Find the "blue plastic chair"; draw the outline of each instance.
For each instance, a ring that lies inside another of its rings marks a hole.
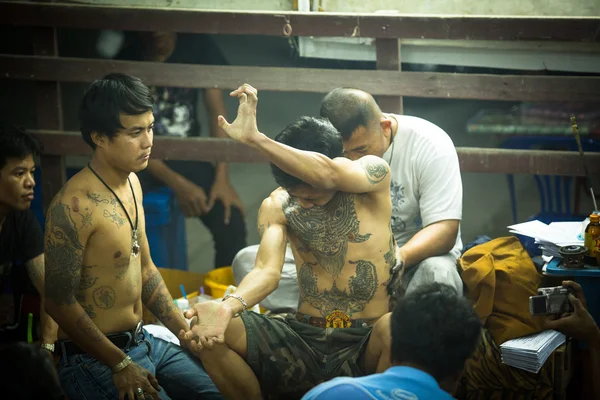
[[[573,177],[564,176],[547,176],[533,175],[540,195],[540,212],[530,217],[529,219],[538,219],[544,222],[576,220],[583,219],[580,215],[574,215],[571,202]],[[570,136],[514,136],[503,141],[499,147],[507,149],[534,149],[555,150],[578,151],[575,138]],[[517,204],[514,183],[514,177],[511,173],[507,178],[513,218],[514,223],[518,223],[518,217]],[[582,138],[582,147],[585,152],[600,152],[600,141],[592,138]]]

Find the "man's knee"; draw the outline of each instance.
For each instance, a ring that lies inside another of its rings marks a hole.
[[[245,359],[247,358],[247,334],[245,325],[242,319],[238,317],[231,320],[225,333],[225,344],[232,350]]]
[[[385,314],[374,324],[372,334],[382,345],[382,347],[391,347],[391,311]]]
[[[391,359],[391,313],[387,313],[380,318],[374,325],[365,351],[363,368],[364,374],[371,374],[376,372],[385,366],[389,366]]]
[[[460,297],[463,295],[463,283],[457,268],[455,258],[449,255],[428,258],[424,260],[415,267],[415,271],[407,283],[406,295],[416,288],[425,284],[436,282],[448,285],[454,287]]]
[[[245,326],[241,318],[235,318],[230,321],[225,333],[225,339],[223,344],[215,344],[210,348],[206,348],[195,353],[204,365],[211,365],[208,363],[216,363],[227,362],[226,356],[228,351],[232,351],[236,353],[244,359],[247,359],[247,339]]]

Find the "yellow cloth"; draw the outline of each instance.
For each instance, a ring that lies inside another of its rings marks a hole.
[[[462,278],[468,290],[467,295],[474,305],[475,310],[485,327],[491,334],[495,343],[499,345],[511,339],[543,331],[543,317],[532,317],[529,311],[529,297],[536,294],[541,278],[528,254],[516,237],[502,237],[469,249],[459,260],[459,266]]]

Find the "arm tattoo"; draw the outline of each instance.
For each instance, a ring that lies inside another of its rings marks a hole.
[[[147,304],[160,284],[163,282],[163,278],[158,271],[151,271],[147,274],[150,276],[145,276],[144,278],[142,290],[142,300],[144,304]]]
[[[258,227],[258,232],[261,239],[267,229],[270,227],[270,222],[267,222],[266,226],[265,228],[265,224],[260,224]]]
[[[91,266],[83,266],[81,270],[81,272],[79,288],[80,291],[84,291],[88,289],[93,286],[96,282],[98,278],[98,277],[93,276],[90,274],[90,270],[97,265],[93,265]]]
[[[96,318],[96,314],[94,310],[94,307],[90,304],[86,304],[87,302],[87,294],[84,288],[82,291],[80,284],[80,289],[75,295],[75,297],[77,301],[82,307],[88,316],[92,319]],[[97,278],[94,278],[94,284],[95,282]]]
[[[172,297],[168,294],[163,293],[159,293],[155,300],[149,308],[154,315],[162,322],[167,322],[173,319],[171,314],[175,308],[174,303]]]
[[[56,305],[67,305],[76,303],[74,295],[79,286],[83,254],[83,246],[79,239],[77,226],[70,216],[70,207],[62,203],[56,203],[50,208],[46,234],[45,253],[46,266],[45,281],[46,297],[50,298]]]
[[[335,280],[331,289],[326,289],[321,293],[318,288],[318,279],[312,268],[317,264],[315,263],[304,263],[301,267],[298,275],[298,279],[300,288],[300,304],[307,303],[319,310],[322,316],[326,317],[334,311],[341,311],[349,315],[363,311],[368,303],[373,299],[378,286],[378,279],[375,265],[369,261],[363,260],[349,261],[350,264],[356,265],[356,275],[349,278],[348,282],[349,294],[346,289],[342,290],[338,289]]]
[[[90,319],[94,319],[97,316],[92,305],[91,304],[83,307],[84,310],[89,317]]]
[[[374,185],[384,180],[388,173],[388,168],[381,162],[371,162],[365,161],[360,163],[361,164],[370,183]]]
[[[150,271],[144,274],[142,286],[142,301],[148,308],[161,322],[165,322],[171,320],[172,318],[171,314],[175,308],[173,300],[168,291],[161,275],[156,269],[151,269]]]
[[[44,258],[42,254],[30,260],[25,263],[28,275],[31,281],[36,288],[43,288],[44,282]]]
[[[97,343],[102,341],[105,336],[91,320],[87,314],[83,314],[77,319],[76,324],[79,329],[89,338],[91,342]]]
[[[303,243],[302,248],[306,248],[312,252],[320,266],[335,278],[339,275],[346,261],[348,243],[361,243],[370,239],[371,233],[359,234],[360,222],[357,217],[354,202],[354,196],[347,193],[338,193],[325,207],[314,207],[306,210],[300,206],[295,198],[291,197],[283,206],[283,211],[291,230]]]

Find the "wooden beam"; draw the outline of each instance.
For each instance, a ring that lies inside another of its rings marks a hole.
[[[377,70],[401,71],[400,44],[397,39],[376,39],[376,66]],[[385,112],[400,114],[403,114],[403,109],[402,90],[400,90],[396,96],[378,96],[377,101],[381,109]]]
[[[457,147],[461,171],[465,172],[512,174],[551,175],[568,176],[585,176],[585,171],[578,152],[533,150],[517,150],[482,148]],[[592,176],[598,176],[600,172],[600,153],[588,153],[586,157],[588,168]]]
[[[166,160],[195,160],[215,162],[219,161],[228,162],[263,163],[267,161],[256,151],[231,139],[207,138],[179,138],[155,136],[151,157]],[[44,146],[44,153],[51,155],[80,156],[88,156],[92,154],[91,148],[82,139],[80,133],[72,132],[41,130],[33,130],[32,132]]]
[[[246,81],[261,90],[310,92],[325,93],[337,87],[351,85],[375,95],[397,96],[400,92],[403,96],[441,98],[522,101],[566,101],[589,102],[600,101],[600,77],[527,76],[411,72],[268,67],[219,66],[85,59],[0,55],[0,79],[18,79],[39,81],[90,82],[112,72],[120,72],[138,76],[150,85],[180,87],[234,89]]]
[[[46,4],[23,2],[1,1],[0,6],[0,24],[20,26],[34,26],[93,29],[110,29],[146,31],[168,31],[221,34],[244,34],[284,36],[283,27],[289,22],[294,36],[321,36],[426,39],[508,40],[530,40],[600,42],[600,18],[594,17],[441,16],[364,14],[349,13],[339,14],[330,13],[268,12],[214,11],[173,8],[68,4]]]
[[[61,92],[60,82],[37,81],[35,89],[36,111],[38,128],[59,130],[63,130],[63,116]],[[65,167],[63,155],[45,154],[40,157],[41,165],[43,209],[45,214],[51,201],[65,183]],[[33,44],[34,54],[53,57],[58,56],[58,49],[56,28],[35,28],[33,32]]]
[[[457,150],[462,172],[513,174],[559,175],[570,176],[584,176],[584,170],[578,152],[527,150],[517,150],[459,147]],[[246,163],[263,163],[267,161],[261,154],[247,146],[229,139],[207,138],[174,138],[155,136],[152,157],[160,159],[189,160],[215,162],[220,161]],[[91,149],[81,138],[79,133],[74,132],[35,130],[31,132],[43,143],[46,154],[57,155],[74,156],[91,155]],[[600,153],[588,153],[586,157],[589,171],[592,176],[600,176]]]

